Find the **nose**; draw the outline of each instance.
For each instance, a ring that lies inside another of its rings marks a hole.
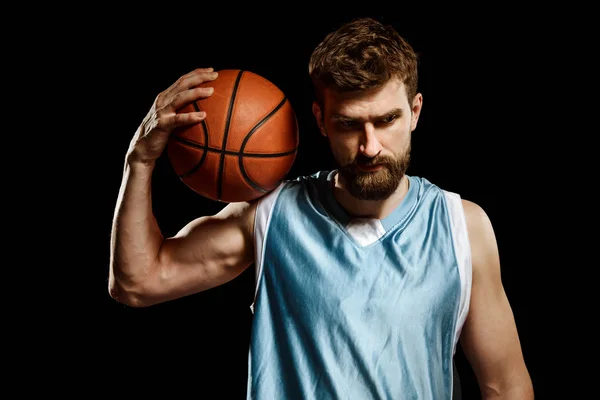
[[[372,123],[366,123],[364,129],[364,133],[362,136],[361,143],[359,149],[366,157],[372,158],[379,154],[382,149],[382,145],[377,137],[375,128]]]

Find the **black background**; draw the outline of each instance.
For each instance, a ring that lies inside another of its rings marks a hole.
[[[536,46],[540,29],[529,16],[499,9],[476,13],[456,8],[438,11],[397,9],[326,12],[313,12],[285,3],[269,6],[243,9],[233,5],[177,7],[136,16],[113,10],[90,11],[75,24],[84,39],[71,45],[73,63],[65,65],[61,73],[71,77],[77,104],[80,141],[85,150],[73,157],[73,187],[78,195],[68,203],[74,221],[72,255],[63,256],[78,272],[76,285],[50,305],[66,317],[72,327],[66,334],[73,377],[86,384],[86,391],[110,392],[115,384],[128,393],[164,393],[175,399],[180,392],[198,398],[233,399],[244,398],[254,273],[253,267],[230,283],[196,295],[144,309],[129,309],[108,297],[107,283],[111,224],[126,151],[133,134],[157,95],[183,74],[197,67],[246,69],[266,77],[282,89],[296,111],[301,133],[299,154],[289,176],[296,176],[332,167],[328,145],[318,131],[311,112],[312,90],[306,67],[312,50],[324,35],[352,17],[372,16],[392,25],[412,44],[420,57],[420,90],[424,97],[422,114],[414,136],[410,171],[483,206],[495,227],[501,258],[503,282],[515,316],[526,361],[539,399],[556,398],[557,382],[548,378],[554,367],[548,358],[547,338],[556,333],[545,314],[550,305],[544,278],[554,259],[545,250],[553,245],[545,223],[546,209],[537,201],[548,166],[541,161],[546,155],[540,139],[543,92],[541,49]],[[154,212],[165,235],[173,235],[190,219],[219,211],[223,204],[207,201],[194,193],[176,177],[164,156],[157,163],[153,182]],[[460,350],[456,355],[465,399],[479,399],[477,384]],[[87,179],[78,181],[74,176],[84,173]],[[529,93],[525,102],[521,93]]]

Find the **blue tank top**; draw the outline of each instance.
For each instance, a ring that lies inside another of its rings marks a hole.
[[[350,218],[334,199],[332,190],[335,171],[323,171],[286,181],[259,201],[255,220],[256,270],[256,293],[251,307],[253,314],[248,369],[247,398],[260,400],[399,399],[451,399],[453,386],[452,362],[460,332],[468,311],[471,283],[470,249],[460,195],[441,189],[423,178],[409,176],[409,189],[401,204],[385,219]]]

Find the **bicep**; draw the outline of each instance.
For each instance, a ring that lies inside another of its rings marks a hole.
[[[513,384],[516,378],[524,376],[525,368],[518,335],[513,313],[504,289],[501,278],[500,263],[496,239],[491,223],[483,210],[473,203],[469,203],[465,205],[471,245],[473,279],[469,311],[460,339],[462,349],[484,391],[494,392]]]
[[[520,346],[513,314],[508,300],[501,284],[490,278],[474,277],[473,282],[469,312],[461,333],[461,346],[474,371],[480,382],[490,382],[504,374],[509,373],[513,364],[520,362],[521,357]]]
[[[253,262],[254,253],[253,236],[253,225],[255,210],[255,204],[245,203],[230,203],[220,212],[213,216],[203,216],[192,221],[173,237],[165,239],[160,250],[157,261],[157,267],[152,282],[154,296],[163,297],[175,298],[209,289],[227,282],[235,278]]]

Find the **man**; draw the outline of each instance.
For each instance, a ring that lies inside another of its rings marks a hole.
[[[308,67],[317,95],[312,109],[321,132],[328,140],[339,168],[283,182],[279,187],[256,201],[229,204],[216,214],[191,221],[174,237],[164,238],[152,213],[150,186],[153,169],[174,127],[198,123],[206,116],[203,112],[175,114],[184,104],[212,95],[213,89],[195,88],[201,83],[215,79],[219,75],[210,68],[191,71],[160,94],[130,143],[114,220],[108,289],[113,299],[133,307],[144,307],[204,291],[232,280],[254,263],[257,271],[248,373],[248,399],[450,399],[453,391],[452,362],[459,340],[478,380],[484,398],[533,399],[533,388],[522,353],[513,315],[501,282],[498,251],[493,229],[485,212],[476,204],[440,188],[425,179],[407,175],[412,138],[422,107],[422,96],[417,90],[417,58],[411,46],[391,28],[367,18],[352,21],[327,36],[314,50]]]

